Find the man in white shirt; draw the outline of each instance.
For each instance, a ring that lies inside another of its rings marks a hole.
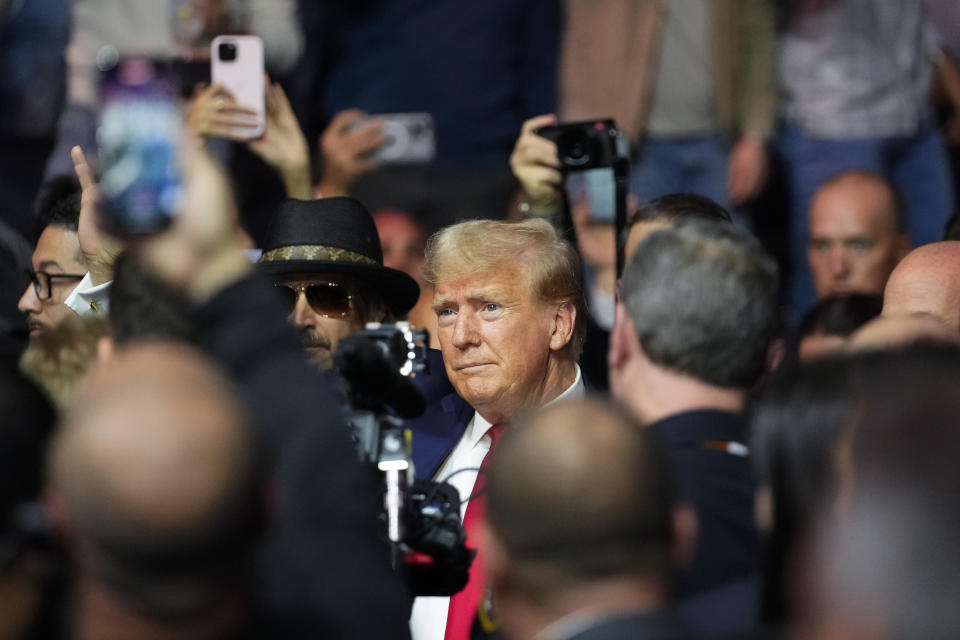
[[[35,336],[56,326],[74,313],[63,302],[88,272],[78,238],[78,221],[80,213],[80,192],[67,178],[48,182],[38,207],[38,234],[32,257],[32,262],[22,294],[18,302],[18,309],[25,314],[31,337]]]
[[[545,220],[529,220],[513,223],[476,219],[445,228],[430,238],[426,252],[425,278],[435,287],[434,308],[438,317],[438,335],[447,375],[456,391],[475,411],[467,415],[462,436],[435,475],[435,480],[448,480],[460,491],[468,547],[477,548],[472,523],[482,518],[482,499],[466,500],[475,494],[481,495],[485,477],[480,473],[493,443],[505,427],[523,412],[563,398],[583,396],[583,384],[577,362],[583,345],[586,319],[579,264],[575,250]],[[489,614],[489,600],[480,561],[473,562],[467,587],[452,598],[417,598],[411,618],[411,630],[414,640],[467,640],[474,625],[489,631],[496,623]]]

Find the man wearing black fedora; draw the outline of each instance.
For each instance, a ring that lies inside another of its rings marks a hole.
[[[415,280],[401,271],[384,267],[381,246],[374,221],[362,204],[346,196],[312,200],[287,199],[279,206],[259,261],[261,269],[273,277],[277,288],[285,298],[291,322],[300,329],[304,345],[318,364],[327,368],[339,340],[370,322],[389,322],[406,314],[419,299],[419,287]]]

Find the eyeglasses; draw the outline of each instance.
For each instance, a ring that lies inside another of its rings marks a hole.
[[[52,293],[52,287],[56,280],[79,280],[84,278],[85,274],[62,274],[56,273],[52,274],[42,271],[35,271],[28,269],[25,272],[33,286],[34,291],[38,299],[43,300],[51,299]]]
[[[282,293],[289,313],[293,312],[300,294],[305,294],[308,303],[314,312],[325,318],[345,318],[352,312],[352,297],[343,285],[332,282],[318,282],[309,284],[289,283],[275,283],[275,287]]]

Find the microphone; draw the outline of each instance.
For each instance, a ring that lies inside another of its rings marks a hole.
[[[340,375],[345,379],[354,395],[373,405],[388,405],[401,418],[416,418],[426,410],[426,400],[411,378],[403,375],[391,364],[383,348],[377,343],[364,339],[362,335],[353,334],[341,340],[333,356],[335,366]]]

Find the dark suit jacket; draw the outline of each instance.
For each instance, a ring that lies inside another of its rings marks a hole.
[[[448,455],[457,444],[474,414],[474,409],[456,393],[447,377],[440,351],[431,349],[428,353],[428,363],[429,373],[417,376],[414,380],[426,398],[427,408],[423,415],[407,423],[412,433],[412,451],[417,480],[430,479],[440,467]]]
[[[650,429],[666,447],[672,459],[678,496],[692,504],[698,518],[697,549],[692,566],[680,577],[677,595],[682,604],[691,603],[682,609],[699,630],[722,633],[739,632],[751,628],[756,615],[756,592],[755,583],[758,543],[753,514],[754,486],[749,458],[710,448],[709,442],[748,442],[746,423],[742,415],[713,410],[696,410],[671,416],[650,425]]]
[[[369,639],[408,638],[409,597],[400,576],[390,568],[388,548],[381,538],[377,519],[378,490],[375,473],[359,465],[329,379],[308,362],[294,330],[286,321],[272,286],[258,277],[249,277],[225,288],[200,308],[196,317],[199,342],[230,371],[243,392],[259,431],[264,460],[276,484],[276,514],[265,539],[258,569],[258,602],[264,610],[261,616],[272,637],[317,637]]]

